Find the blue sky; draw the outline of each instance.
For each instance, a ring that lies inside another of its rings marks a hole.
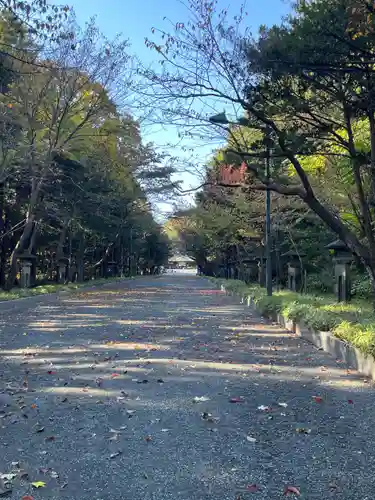
[[[97,24],[106,37],[111,38],[119,34],[131,41],[131,53],[135,53],[142,61],[148,64],[153,61],[155,53],[146,47],[144,43],[145,37],[151,37],[151,27],[162,28],[167,26],[163,19],[166,15],[173,23],[186,21],[188,15],[185,7],[181,1],[177,0],[70,0],[69,4],[74,8],[79,24],[83,24],[95,15]],[[260,24],[270,25],[275,23],[279,23],[283,16],[291,10],[290,4],[292,0],[247,0],[246,7],[249,14],[247,20],[254,33]],[[148,129],[147,141],[152,141],[158,146],[171,142],[176,142],[177,134],[172,128],[152,130]],[[241,0],[218,0],[218,9],[224,8],[234,12],[240,8]],[[180,175],[184,182],[185,188],[190,188],[200,182],[193,175],[184,174]],[[202,148],[199,153],[204,161],[213,149],[207,146]],[[60,1],[53,0],[60,5]]]
[[[186,18],[186,9],[179,0],[70,0],[69,4],[73,7],[81,24],[93,16],[97,16],[97,22],[103,33],[110,38],[120,33],[131,40],[133,50],[141,57],[147,60],[152,56],[144,44],[144,38],[150,35],[150,31],[153,26],[158,27],[165,25],[163,20],[165,16],[175,22],[184,22]],[[282,16],[290,11],[290,0],[247,0],[247,9],[249,13],[249,23],[255,31],[260,24],[271,24],[279,22]],[[219,8],[227,8],[232,5],[231,10],[234,10],[236,5],[240,5],[240,0],[219,0]]]

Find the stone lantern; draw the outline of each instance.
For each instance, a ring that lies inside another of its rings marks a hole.
[[[18,256],[20,263],[20,284],[21,288],[30,288],[31,284],[31,280],[32,268],[33,264],[36,259],[36,256],[29,253],[25,253]]]
[[[63,283],[66,281],[67,275],[67,270],[69,262],[69,258],[62,255],[57,257],[57,265],[58,275],[57,277],[58,283]]]
[[[224,264],[218,264],[218,276],[221,278],[226,278],[226,265]]]
[[[333,251],[333,257],[335,280],[335,292],[338,302],[346,302],[350,301],[351,297],[350,268],[350,264],[352,260],[352,253],[342,240],[335,240],[324,248],[326,248]]]
[[[297,292],[301,290],[302,279],[301,258],[307,254],[302,253],[298,253],[293,250],[291,250],[281,255],[281,257],[285,257],[287,261],[288,267],[288,289],[294,292]]]
[[[243,263],[245,267],[245,280],[247,283],[256,280],[258,275],[258,261],[259,259],[254,255],[250,255],[249,257],[243,260]]]
[[[266,266],[266,261],[262,254],[261,255],[257,257],[258,275],[258,280],[259,284],[261,287],[265,287],[266,283],[266,269],[265,264]]]

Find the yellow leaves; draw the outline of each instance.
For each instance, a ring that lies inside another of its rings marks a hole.
[[[349,172],[351,169],[347,157],[348,153],[347,149],[339,143],[340,138],[338,141],[332,142],[326,146],[326,151],[319,155],[301,156],[297,157],[304,170],[309,174],[322,174],[326,169],[328,162],[332,165],[340,169],[342,173],[349,167]],[[370,150],[370,130],[367,118],[357,119],[351,123],[355,148],[358,153],[368,153]],[[344,142],[348,142],[348,132],[345,128],[334,131]],[[292,177],[296,174],[292,164],[288,164],[288,174]]]
[[[46,483],[42,481],[36,481],[31,483],[34,488],[41,488],[46,486]]]
[[[312,155],[310,156],[302,157],[298,157],[298,159],[305,172],[309,174],[316,174],[323,173],[325,169],[327,160],[323,155]],[[293,177],[296,173],[294,168],[292,164],[289,164],[288,171],[289,176]]]

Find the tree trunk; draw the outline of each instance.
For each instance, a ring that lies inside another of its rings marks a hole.
[[[84,280],[84,261],[85,241],[85,235],[83,232],[82,235],[80,239],[79,240],[79,247],[77,259],[77,274],[78,272],[77,278],[79,282],[83,282]]]
[[[27,220],[23,231],[11,255],[10,260],[10,267],[8,275],[5,286],[5,288],[7,291],[11,290],[14,285],[16,277],[17,271],[17,261],[18,255],[22,253],[27,247],[30,239],[32,235],[34,228],[34,216],[30,216]]]
[[[0,186],[0,286],[4,287],[5,283],[5,279],[6,259],[7,255],[6,248],[5,235],[7,230],[6,227],[5,201],[5,183],[1,183]]]
[[[28,249],[28,253],[29,253],[33,255],[35,254],[36,244],[36,240],[38,232],[37,224],[35,223],[34,222],[33,230]],[[31,269],[30,284],[35,287],[36,281],[37,261],[36,262],[36,258],[32,263]]]
[[[24,228],[20,237],[11,254],[10,261],[10,268],[5,287],[6,290],[10,290],[14,285],[17,272],[17,263],[18,255],[25,251],[28,246],[32,236],[34,229],[35,215],[35,211],[39,196],[41,185],[41,183],[37,184],[34,180],[32,183],[32,189],[28,211],[26,216],[26,220]]]
[[[371,155],[371,186],[372,202],[375,203],[375,121],[374,110],[372,109],[368,111],[368,115],[370,127],[370,135]]]

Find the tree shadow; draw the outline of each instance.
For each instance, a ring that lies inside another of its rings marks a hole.
[[[60,482],[47,475],[47,488],[38,493],[38,498],[115,498],[149,499],[174,498],[186,499],[251,498],[247,485],[259,484],[258,499],[282,498],[285,484],[297,485],[308,499],[336,498],[354,500],[372,496],[373,484],[368,468],[374,457],[369,431],[373,426],[373,386],[356,372],[288,332],[259,318],[245,306],[234,306],[230,297],[206,293],[206,281],[177,275],[175,280],[160,278],[151,285],[145,282],[130,291],[116,286],[113,293],[84,294],[60,299],[49,309],[42,305],[9,319],[2,333],[1,383],[4,395],[11,397],[0,415],[0,438],[4,452],[0,458],[0,470],[6,471],[12,461],[20,459],[34,480],[46,479],[40,472],[41,467],[49,467],[59,472]],[[29,489],[16,483],[15,490],[21,498]],[[176,289],[186,291],[176,298]],[[148,294],[160,298],[149,301]]]

